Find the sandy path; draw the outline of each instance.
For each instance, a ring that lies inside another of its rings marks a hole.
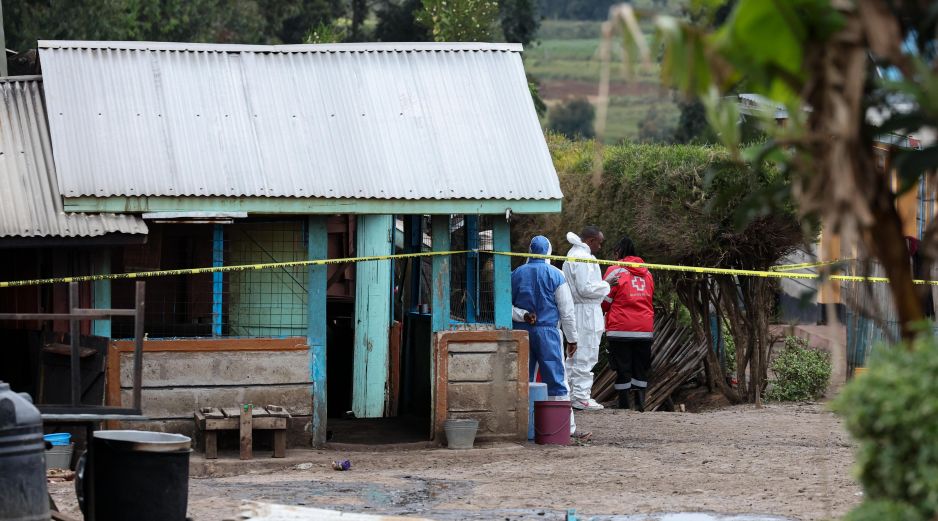
[[[760,409],[742,406],[695,414],[608,411],[578,414],[578,423],[595,434],[591,446],[562,448],[504,444],[491,448],[463,451],[433,450],[339,453],[327,451],[309,451],[310,468],[190,480],[190,515],[198,521],[233,517],[241,499],[389,514],[417,514],[438,519],[560,519],[567,508],[575,508],[583,517],[683,511],[767,514],[810,520],[840,517],[860,500],[859,488],[849,474],[853,451],[838,419],[819,405],[773,405]],[[66,507],[74,504],[69,484],[52,486],[57,502]],[[328,464],[338,457],[349,457],[354,464],[352,472],[334,472]]]

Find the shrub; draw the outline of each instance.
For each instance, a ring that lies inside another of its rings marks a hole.
[[[771,366],[776,376],[772,386],[766,394],[766,399],[773,401],[799,401],[816,400],[823,396],[829,382],[832,370],[829,354],[810,348],[805,340],[788,335],[785,340],[785,346],[783,352],[773,361]]]
[[[925,518],[915,509],[908,504],[899,502],[882,500],[875,500],[873,501],[866,501],[852,511],[845,517],[845,521],[925,521]]]
[[[595,108],[586,98],[572,98],[551,108],[548,112],[548,128],[552,131],[557,132],[571,138],[592,138],[595,134],[594,128]]]
[[[735,340],[729,327],[725,323],[721,323],[721,326],[725,360],[725,367],[729,373],[735,372],[736,368],[736,345]]]
[[[938,399],[938,377],[938,342],[932,337],[917,339],[911,351],[902,346],[878,350],[871,359],[868,371],[852,380],[834,401],[831,407],[844,419],[846,427],[858,444],[856,469],[858,478],[865,492],[864,502],[848,519],[864,520],[877,518],[884,521],[914,519],[934,519],[938,513]],[[913,510],[918,516],[906,515]]]

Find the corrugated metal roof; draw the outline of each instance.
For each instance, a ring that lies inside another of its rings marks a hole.
[[[562,193],[528,90],[518,44],[342,44],[283,46],[40,41],[40,50],[61,192],[64,196],[242,196],[413,199],[561,199]]]
[[[0,78],[0,94],[2,98],[0,105],[0,237],[91,237],[114,233],[145,234],[148,229],[141,219],[131,216],[108,214],[69,214],[64,212],[62,200],[58,190],[42,92],[42,81],[39,77]]]

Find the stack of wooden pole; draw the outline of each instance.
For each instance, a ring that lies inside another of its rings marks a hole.
[[[699,371],[706,355],[707,343],[694,338],[693,332],[687,327],[681,326],[674,317],[666,317],[655,322],[655,335],[652,347],[652,368],[644,408],[649,411],[657,410],[677,388]],[[616,373],[607,365],[595,378],[592,393],[593,398],[600,402],[609,401],[616,397],[614,386]]]

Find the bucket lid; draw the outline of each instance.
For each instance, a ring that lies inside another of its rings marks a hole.
[[[191,449],[191,438],[178,434],[131,430],[106,430],[94,432],[94,439],[104,441],[116,448],[145,452],[173,452]]]

